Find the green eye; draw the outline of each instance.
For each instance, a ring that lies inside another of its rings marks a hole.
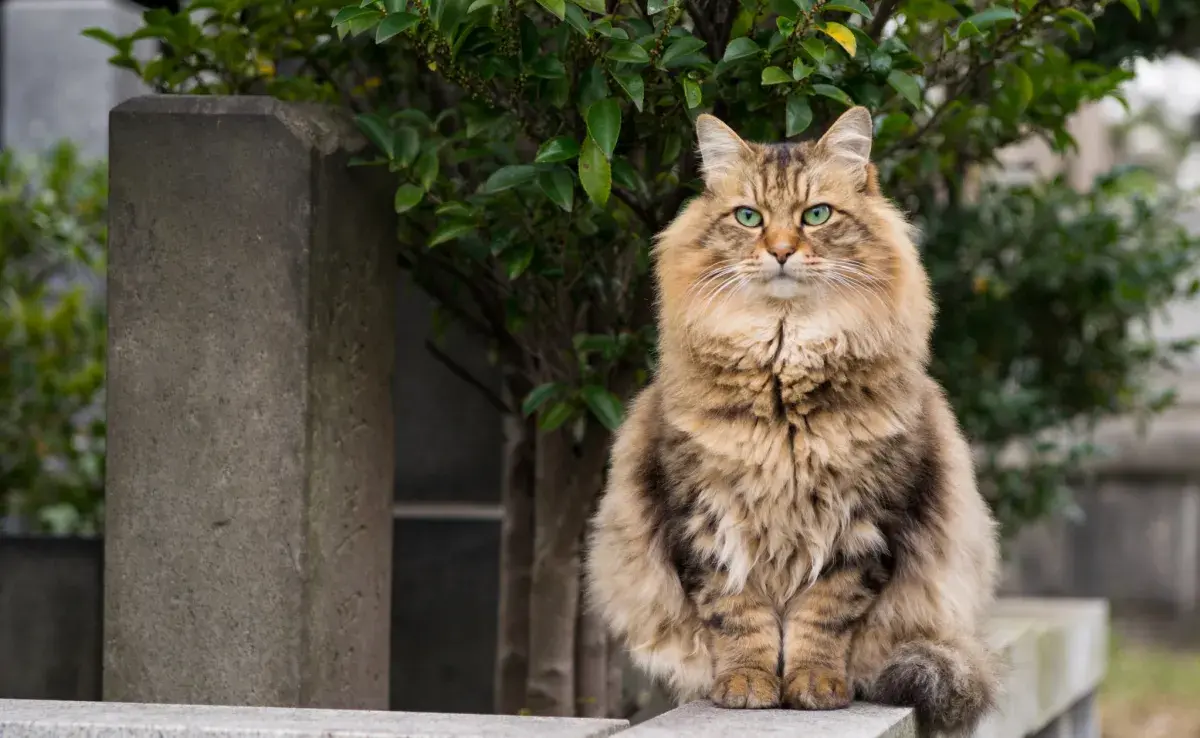
[[[805,224],[811,226],[818,226],[828,221],[832,213],[832,208],[828,205],[824,204],[820,204],[807,209],[802,215],[802,219]]]
[[[748,207],[739,207],[734,211],[735,217],[740,224],[746,227],[753,228],[760,226],[762,223],[762,215],[757,211]]]

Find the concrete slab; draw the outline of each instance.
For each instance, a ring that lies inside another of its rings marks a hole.
[[[477,736],[493,738],[599,738],[616,733],[627,725],[626,721],[559,718],[305,709],[0,700],[0,734],[6,738],[215,738],[441,738],[464,738]]]

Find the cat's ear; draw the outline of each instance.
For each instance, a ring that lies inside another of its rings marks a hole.
[[[702,114],[696,118],[696,128],[701,159],[701,170],[706,186],[711,188],[726,175],[748,150],[748,146],[730,127],[712,115]]]
[[[858,105],[841,115],[818,142],[818,147],[825,150],[830,156],[839,160],[848,167],[859,168],[866,173],[871,151],[873,131],[873,121],[867,108]]]

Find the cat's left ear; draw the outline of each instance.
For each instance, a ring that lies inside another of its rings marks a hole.
[[[830,156],[839,160],[846,166],[861,170],[865,176],[868,168],[873,136],[873,121],[868,109],[859,105],[842,114],[818,142],[818,147],[827,152]]]

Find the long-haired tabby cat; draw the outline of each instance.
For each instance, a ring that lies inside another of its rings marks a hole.
[[[706,696],[722,707],[844,708],[855,694],[870,701],[914,706],[925,729],[951,733],[968,732],[993,705],[997,688],[992,658],[982,640],[981,619],[992,598],[998,557],[994,522],[976,487],[971,455],[940,387],[926,373],[934,307],[907,221],[880,191],[876,170],[869,161],[873,120],[864,108],[846,112],[817,143],[763,145],[746,142],[716,118],[703,116],[696,121],[705,189],[659,237],[656,250],[661,358],[655,379],[636,400],[615,441],[609,483],[595,518],[588,562],[591,599],[643,669],[667,682],[681,702]]]

